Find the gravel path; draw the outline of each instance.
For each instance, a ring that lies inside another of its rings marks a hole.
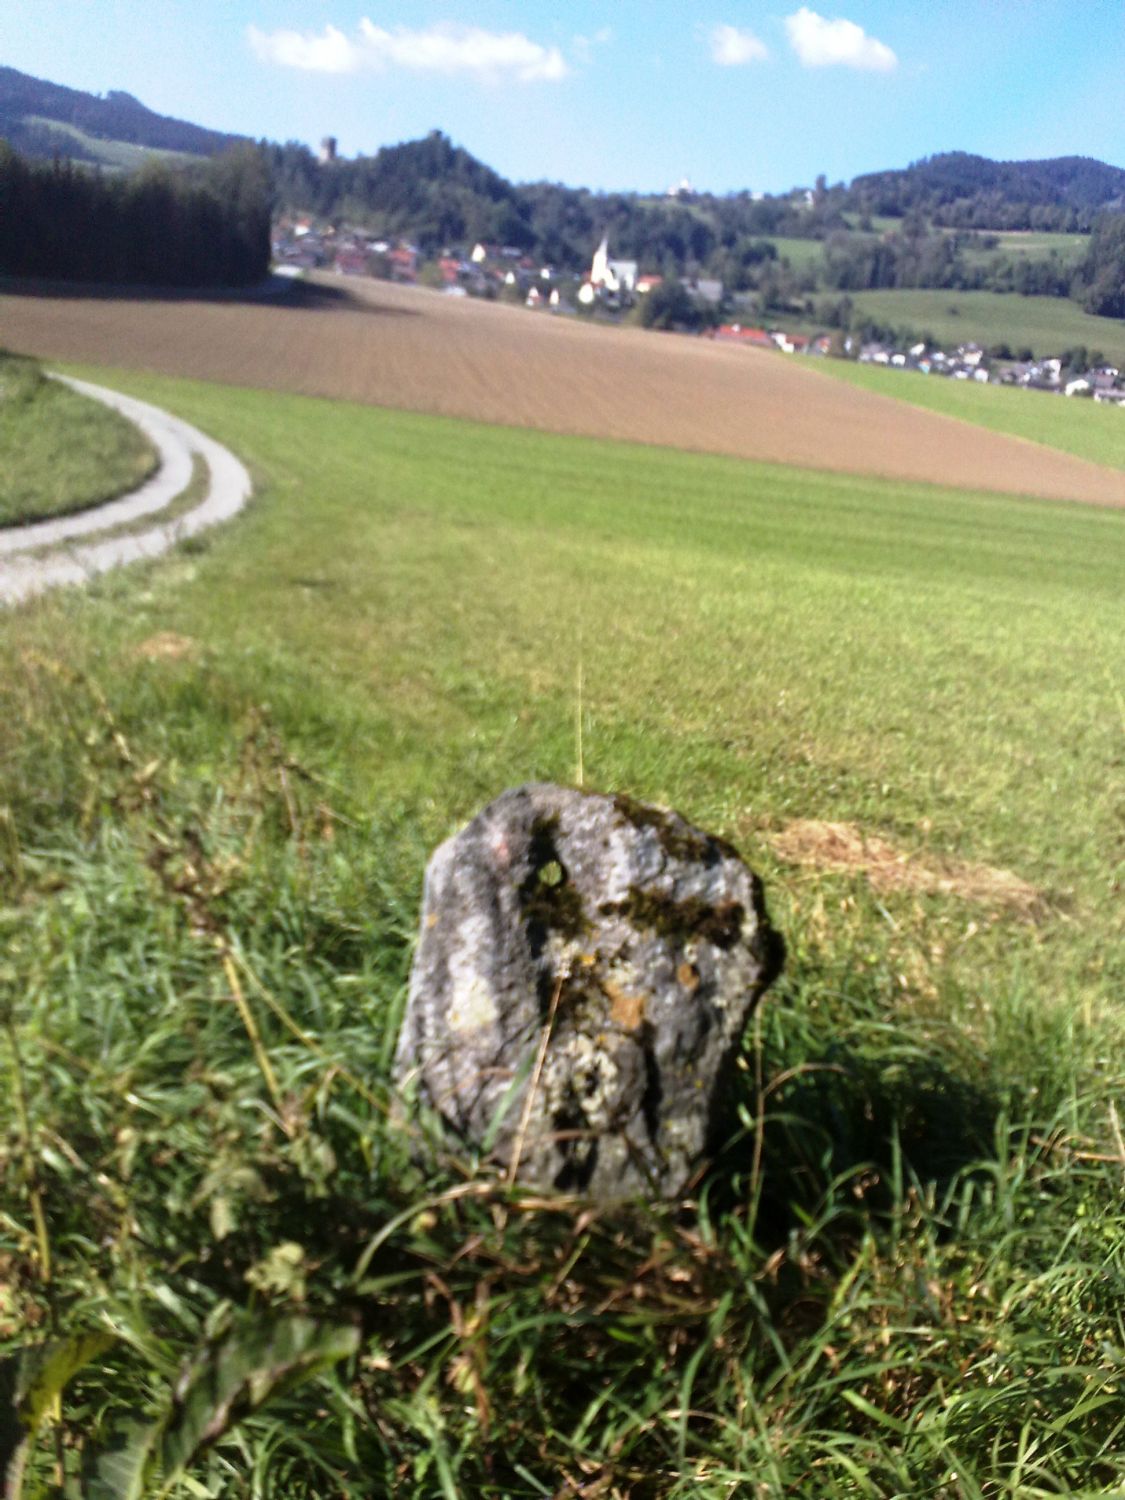
[[[131,562],[158,557],[175,543],[236,514],[250,498],[251,482],[247,470],[229,451],[187,423],[151,405],[84,381],[58,376],[76,391],[109,405],[135,423],[155,445],[161,457],[157,473],[136,490],[120,498],[78,514],[24,526],[0,529],[0,604],[15,604],[55,586],[84,583],[96,575]],[[74,540],[158,515],[183,493],[192,480],[194,455],[201,457],[209,473],[207,492],[198,505],[170,520],[133,532],[75,545]]]

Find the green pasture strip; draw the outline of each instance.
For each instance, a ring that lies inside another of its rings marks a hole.
[[[818,360],[814,369],[870,391],[920,407],[1067,452],[1089,461],[1119,468],[1125,467],[1125,412],[1090,400],[1057,396],[1052,393],[964,381],[838,359]]]
[[[43,376],[37,363],[0,353],[0,525],[16,524],[89,508],[136,487],[155,469],[158,455],[146,437],[118,413]]]
[[[882,234],[901,231],[903,223],[902,216],[881,216],[877,215],[869,216],[868,221],[871,225],[871,231],[859,231],[859,224],[864,221],[864,216],[852,213],[844,215],[849,228],[856,231]]]
[[[1015,253],[1050,251],[1085,253],[1089,242],[1089,235],[1082,233],[1013,230],[1009,231],[983,231],[987,233],[995,233],[1000,243],[1000,248]]]
[[[64,154],[69,143],[74,142],[84,149],[101,167],[113,170],[134,170],[154,160],[176,165],[198,161],[198,157],[183,152],[142,146],[129,142],[104,139],[90,135],[78,127],[68,122],[27,114],[23,123],[40,127],[60,137],[60,154]]]
[[[1069,299],[988,292],[925,289],[863,291],[850,294],[858,313],[886,325],[927,332],[944,345],[973,341],[988,346],[1005,341],[1014,351],[1026,345],[1039,357],[1048,357],[1079,346],[1101,351],[1115,363],[1125,363],[1125,324],[1120,320],[1090,315]]]
[[[1084,258],[1088,249],[1089,235],[1077,234],[1027,231],[987,232],[996,233],[1000,243],[994,250],[970,246],[962,252],[969,264],[986,263],[1005,258],[1022,258],[1044,260],[1056,255],[1069,264],[1075,265]]]
[[[807,267],[822,267],[824,256],[824,240],[776,236],[768,236],[769,241],[776,247],[779,257],[788,260],[796,270],[803,270]]]
[[[45,1433],[32,1467],[46,1485],[57,1462],[76,1470],[138,1418],[173,1411],[178,1371],[238,1318],[299,1315],[362,1330],[362,1351],[309,1392],[284,1393],[193,1462],[194,1494],[539,1496],[604,1481],[605,1492],[718,1499],[743,1490],[807,1496],[1107,1492],[1124,1483],[1125,1233],[1111,1104],[1122,1095],[1121,755],[1125,737],[1125,516],[1112,512],[797,470],[116,372],[95,373],[227,442],[252,467],[257,497],[239,519],[158,562],[0,616],[0,1066],[11,1102],[0,1137],[1,1348],[26,1341],[28,1327],[111,1330],[121,1342],[63,1393],[64,1443]],[[760,873],[790,954],[737,1077],[745,1130],[688,1214],[641,1208],[580,1219],[494,1189],[452,1198],[462,1172],[421,1169],[387,1114],[389,1073],[427,851],[504,786],[535,778],[574,779],[579,716],[588,785],[662,800],[737,840]],[[794,817],[852,822],[924,862],[977,861],[1011,868],[1041,894],[1033,910],[962,892],[889,887],[783,862],[771,840]]]

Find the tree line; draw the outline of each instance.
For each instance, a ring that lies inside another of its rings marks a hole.
[[[871,214],[897,217],[919,212],[936,225],[949,228],[1068,232],[1088,232],[1101,210],[1125,203],[1125,170],[1090,158],[1069,157],[1038,161],[999,162],[964,152],[948,152],[925,158],[904,169],[865,174],[853,180],[848,193],[848,207]]]
[[[257,147],[241,146],[207,160],[173,169],[160,162],[149,163],[135,174],[106,174],[65,161],[29,162],[0,140],[0,274],[125,285],[148,284],[177,287],[250,285],[267,275],[270,257],[271,183],[266,162]]]
[[[1069,297],[1081,304],[1085,311],[1104,316],[1125,317],[1125,213],[1107,212],[1095,217],[1085,257],[1073,263],[1053,250],[1042,256],[1000,254],[983,261],[967,258],[968,249],[992,250],[999,242],[993,237],[929,229],[915,214],[908,215],[900,230],[880,237],[835,233],[826,239],[820,281],[826,288],[839,291],[926,288],[993,291],[1031,296]]]

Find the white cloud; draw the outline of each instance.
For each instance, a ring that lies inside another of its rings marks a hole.
[[[800,62],[808,68],[837,65],[872,71],[891,71],[897,66],[898,60],[893,50],[881,42],[867,35],[860,25],[843,18],[828,20],[803,5],[799,10],[786,18],[785,23],[790,43]]]
[[[252,49],[261,60],[309,71],[340,73],[356,71],[361,64],[361,50],[334,26],[327,25],[322,35],[305,35],[288,29],[266,34],[251,24],[247,29],[247,35]]]
[[[714,26],[709,35],[712,60],[720,66],[739,66],[767,59],[769,55],[767,47],[754,33],[726,24]]]
[[[438,24],[425,29],[382,28],[365,18],[360,23],[354,40],[330,24],[318,35],[284,30],[266,34],[251,25],[247,32],[251,47],[261,60],[305,70],[339,73],[392,68],[448,74],[468,74],[489,82],[508,77],[524,82],[562,79],[570,70],[559,47],[547,47],[518,32],[501,33],[452,23]]]

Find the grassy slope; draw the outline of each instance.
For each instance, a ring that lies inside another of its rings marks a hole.
[[[576,668],[583,661],[586,781],[663,800],[738,840],[762,873],[791,957],[760,1037],[765,1077],[808,1066],[772,1095],[763,1144],[769,1193],[736,1182],[734,1213],[693,1241],[661,1215],[597,1222],[575,1240],[558,1216],[445,1205],[402,1224],[379,1271],[404,1277],[365,1299],[371,1356],[339,1390],[281,1412],[289,1431],[247,1438],[285,1495],[277,1466],[322,1460],[348,1493],[533,1495],[600,1476],[654,1495],[724,1496],[752,1479],[779,1493],[980,1495],[1010,1481],[1069,1490],[1121,1480],[1118,1304],[1125,1284],[1117,1169],[1071,1155],[1078,1131],[1100,1132],[1121,1077],[1120,776],[1125,516],[682,455],[181,382],[120,377],[119,384],[196,422],[253,463],[263,498],[234,526],[177,559],[0,620],[0,780],[9,804],[0,886],[17,1010],[37,1118],[55,1132],[42,1183],[67,1319],[150,1318],[172,1364],[218,1296],[245,1300],[248,1269],[268,1301],[338,1307],[359,1248],[423,1189],[363,1093],[324,1068],[324,1051],[378,1090],[385,1079],[425,850],[507,783],[573,776]],[[1038,925],[953,897],[871,892],[861,879],[793,872],[769,852],[770,827],[806,816],[853,820],[923,851],[1009,865],[1049,894]],[[209,931],[237,944],[278,1085],[272,1101],[230,1001]],[[19,1186],[4,1198],[0,1253],[33,1263]],[[281,1240],[304,1246],[302,1286],[260,1266]],[[264,1007],[255,974],[306,1030],[301,1043]],[[243,1460],[215,1457],[211,1481],[233,1494]],[[185,652],[149,659],[137,645],[171,630]],[[136,1365],[120,1364],[118,1403],[138,1400]],[[332,1448],[341,1420],[350,1423],[353,1457]],[[1036,1147],[1010,1120],[1039,1119]],[[982,1174],[950,1175],[983,1154]]]
[[[996,233],[1000,243],[1000,249],[1010,254],[1027,254],[1038,255],[1055,251],[1067,257],[1079,257],[1086,252],[1089,241],[1088,234],[1033,231],[1000,231]]]
[[[1047,393],[946,379],[835,359],[819,361],[815,370],[869,390],[998,431],[1060,449],[1090,461],[1120,468],[1125,467],[1125,412],[1086,400],[1058,398]]]
[[[82,510],[136,487],[154,469],[158,458],[151,444],[121,415],[44,377],[33,362],[0,354],[0,451],[4,455],[0,481],[0,526]]]
[[[802,270],[807,266],[820,267],[823,262],[824,243],[820,240],[775,236],[769,236],[769,240],[776,248],[780,258],[789,260],[795,269]]]
[[[1000,244],[996,250],[986,250],[969,247],[964,253],[968,263],[989,263],[999,259],[1016,257],[1040,259],[1048,259],[1053,252],[1069,265],[1074,265],[1085,256],[1089,241],[1089,235],[1028,231],[999,232]]]
[[[1047,357],[1080,345],[1101,350],[1112,360],[1125,364],[1125,323],[1088,314],[1068,299],[1047,297],[1026,297],[982,291],[929,290],[864,291],[852,294],[857,310],[885,324],[929,332],[943,344],[974,340],[985,345],[1006,342],[1015,350],[1026,344],[1040,357]]]
[[[60,156],[65,156],[69,147],[76,142],[88,155],[89,159],[110,170],[134,171],[148,162],[159,160],[175,165],[201,160],[188,153],[141,146],[131,142],[112,140],[92,136],[70,123],[39,116],[24,116],[24,122],[47,130],[59,136],[58,149]]]

